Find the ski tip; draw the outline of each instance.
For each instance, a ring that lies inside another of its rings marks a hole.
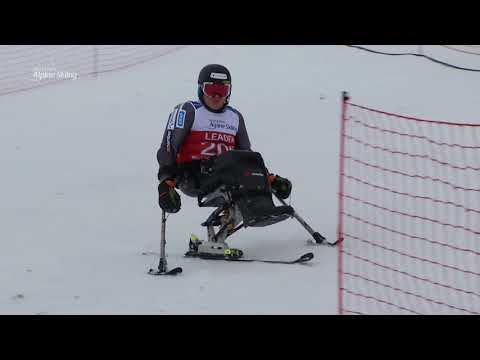
[[[313,259],[314,258],[314,254],[311,252],[304,254],[299,258],[299,262],[309,261]]]
[[[175,275],[179,274],[183,272],[183,269],[181,267],[177,267],[173,269],[168,272],[169,275]]]
[[[151,269],[148,270],[148,274],[151,275],[159,275],[160,273],[159,271],[151,268]]]

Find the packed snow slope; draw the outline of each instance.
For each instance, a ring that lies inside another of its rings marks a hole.
[[[269,169],[291,180],[294,185],[291,203],[312,227],[334,242],[336,234],[340,98],[341,90],[349,91],[353,102],[417,117],[464,122],[480,122],[480,74],[447,68],[418,57],[392,57],[373,54],[343,46],[191,46],[145,64],[93,78],[84,78],[17,94],[0,97],[0,162],[1,166],[0,209],[0,314],[335,314],[337,307],[337,252],[336,248],[307,246],[309,234],[293,219],[269,227],[241,230],[231,238],[230,245],[244,250],[246,256],[288,258],[313,250],[315,258],[310,265],[284,265],[253,263],[229,263],[183,258],[191,232],[205,239],[206,231],[200,225],[212,209],[198,209],[195,199],[182,196],[182,211],[167,218],[167,252],[170,267],[183,266],[184,273],[176,277],[155,277],[147,275],[148,268],[157,266],[158,257],[142,252],[159,251],[160,213],[157,203],[156,155],[169,113],[176,104],[196,97],[196,78],[201,67],[209,63],[221,63],[229,67],[233,77],[231,104],[243,113],[254,150],[261,152]],[[459,65],[479,68],[478,59],[469,58]],[[442,61],[449,57],[448,50],[444,50]]]

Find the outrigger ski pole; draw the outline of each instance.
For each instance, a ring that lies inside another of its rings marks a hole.
[[[337,245],[338,241],[331,243],[327,242],[325,237],[318,232],[314,231],[306,222],[296,211],[294,208],[294,211],[292,215],[310,234],[313,238],[317,244],[323,244],[331,246],[333,246]],[[275,191],[273,191],[273,193],[276,197],[283,205],[288,206],[288,204],[282,199],[277,195]]]
[[[165,230],[166,226],[166,215],[164,210],[162,210],[162,218],[160,246],[160,258],[158,268],[158,270],[150,269],[148,273],[152,275],[175,275],[180,273],[183,271],[181,267],[177,267],[172,269],[168,271],[167,267],[167,263],[165,250],[166,242]]]

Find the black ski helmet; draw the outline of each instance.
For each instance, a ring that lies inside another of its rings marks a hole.
[[[201,103],[211,111],[216,112],[222,112],[224,108],[229,104],[230,94],[226,99],[225,106],[218,110],[212,110],[204,103],[203,98],[204,94],[202,88],[203,83],[207,82],[222,83],[230,83],[230,92],[231,90],[231,76],[229,70],[225,66],[218,64],[210,64],[203,67],[200,72],[198,78],[198,96]]]

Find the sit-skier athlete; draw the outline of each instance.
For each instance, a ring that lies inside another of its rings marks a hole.
[[[194,197],[199,195],[199,191],[205,178],[204,169],[206,164],[223,154],[231,150],[252,151],[250,141],[242,114],[237,110],[229,105],[232,86],[230,71],[224,66],[216,64],[210,64],[201,69],[198,78],[198,101],[186,101],[176,106],[170,114],[167,123],[160,148],[157,153],[157,159],[159,164],[158,179],[158,204],[167,213],[177,213],[181,207],[181,198],[177,188],[186,195]],[[289,197],[292,189],[292,184],[288,179],[267,172],[267,181],[271,191],[275,191],[278,198],[285,199]]]

